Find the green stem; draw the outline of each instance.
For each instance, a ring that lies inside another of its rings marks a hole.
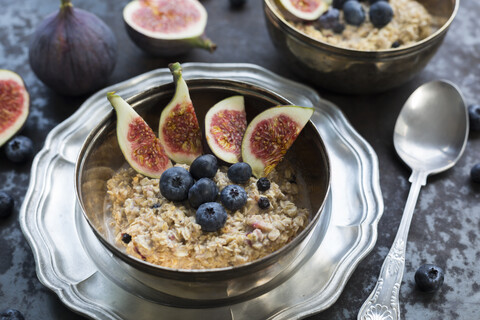
[[[73,7],[73,3],[72,5],[71,0],[61,0],[61,8],[72,7]]]

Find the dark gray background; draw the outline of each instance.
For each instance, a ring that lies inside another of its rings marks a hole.
[[[410,232],[407,248],[406,269],[400,297],[402,313],[406,319],[480,319],[480,236],[480,185],[469,182],[469,173],[472,166],[480,161],[480,133],[471,133],[465,154],[453,169],[430,178],[421,193]],[[446,79],[458,84],[468,103],[480,103],[480,2],[476,0],[464,0],[442,47],[424,71],[412,81],[399,88],[380,94],[367,96],[348,96],[335,94],[316,88],[322,97],[332,101],[342,109],[353,126],[374,148],[379,158],[380,179],[385,205],[384,214],[378,226],[379,234],[376,246],[355,271],[337,302],[329,309],[311,319],[355,319],[361,305],[373,288],[381,265],[395,236],[410,185],[407,181],[410,172],[398,159],[393,148],[392,136],[395,120],[403,103],[416,87],[425,82],[437,79]],[[118,41],[118,62],[108,84],[113,84],[153,69],[165,67],[174,60],[182,62],[246,62],[261,65],[281,75],[298,80],[286,67],[272,45],[265,28],[261,0],[250,0],[242,10],[230,10],[227,0],[203,0],[209,14],[207,33],[218,45],[218,50],[213,54],[197,50],[181,58],[163,59],[147,57],[127,37],[121,15],[126,0],[85,0],[73,2],[76,6],[97,14],[113,29]],[[13,308],[21,310],[28,319],[83,319],[64,306],[54,293],[47,289],[37,280],[32,252],[21,232],[18,221],[18,213],[29,183],[31,163],[20,165],[10,163],[0,149],[0,190],[11,192],[16,201],[14,215],[0,222],[0,309]],[[49,131],[73,113],[87,97],[69,98],[58,95],[43,85],[32,72],[28,63],[28,43],[33,30],[48,13],[57,10],[60,1],[0,0],[0,68],[13,70],[23,77],[31,95],[31,112],[23,133],[34,141],[36,153],[40,150]],[[445,283],[441,291],[433,295],[422,294],[415,289],[413,278],[416,268],[424,263],[437,263],[446,270]]]

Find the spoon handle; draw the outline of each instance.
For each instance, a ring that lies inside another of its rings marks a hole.
[[[426,174],[422,172],[414,171],[409,179],[412,183],[402,217],[398,231],[392,246],[382,266],[378,280],[373,291],[360,309],[357,320],[400,320],[399,293],[404,271],[406,244],[409,230],[415,207],[421,187],[426,184]]]

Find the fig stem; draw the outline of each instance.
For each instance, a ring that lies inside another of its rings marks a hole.
[[[197,47],[200,48],[205,49],[212,53],[216,50],[217,46],[217,45],[210,40],[205,34],[201,35],[201,36],[189,39],[190,43],[193,47]]]
[[[174,62],[176,63],[170,63],[168,66],[173,76],[175,81],[173,82],[177,83],[178,79],[182,77],[182,68],[179,62]]]
[[[73,3],[72,5],[71,0],[61,0],[61,8],[72,7],[73,7]]]

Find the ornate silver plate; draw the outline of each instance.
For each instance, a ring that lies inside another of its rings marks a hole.
[[[336,301],[357,265],[372,250],[377,238],[377,223],[384,211],[379,182],[378,160],[373,150],[351,126],[338,108],[331,103],[321,99],[315,91],[305,86],[278,76],[259,66],[248,64],[217,64],[187,63],[183,65],[185,79],[216,78],[244,81],[277,92],[295,104],[317,108],[311,120],[319,129],[328,150],[332,169],[331,194],[327,206],[331,213],[330,225],[323,241],[303,266],[290,278],[274,289],[256,298],[225,307],[192,309],[172,307],[164,304],[154,293],[140,290],[138,285],[117,264],[116,260],[102,247],[89,228],[77,205],[74,189],[74,167],[77,155],[86,136],[111,109],[105,98],[107,91],[116,91],[125,98],[154,86],[172,81],[169,69],[158,69],[104,89],[90,97],[74,114],[51,131],[46,140],[44,148],[37,155],[33,164],[30,184],[20,214],[21,227],[32,248],[36,262],[38,277],[43,284],[55,292],[66,305],[77,312],[94,319],[196,319],[200,318],[223,319],[299,319],[326,309]]]

